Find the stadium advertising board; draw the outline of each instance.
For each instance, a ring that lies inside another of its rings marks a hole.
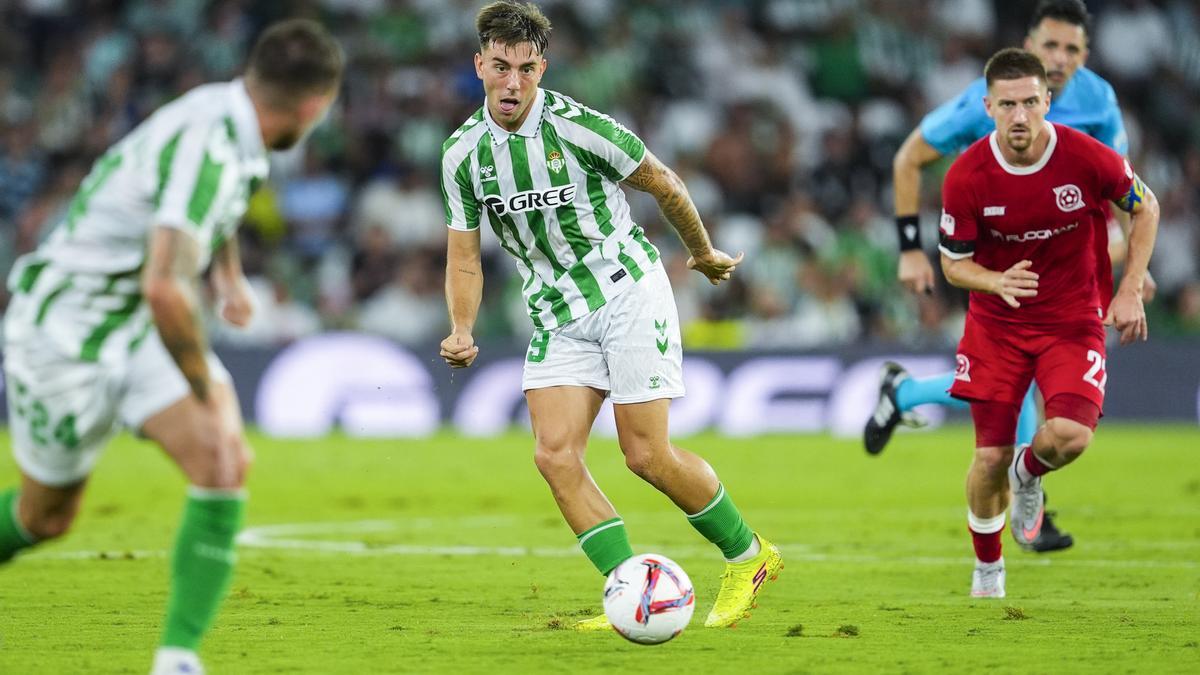
[[[451,371],[437,356],[436,345],[417,352],[376,336],[351,333],[329,333],[300,341],[282,349],[221,350],[221,357],[235,378],[246,417],[268,434],[283,437],[314,437],[338,430],[355,437],[425,437],[446,424],[469,436],[490,436],[529,422],[519,382],[525,353],[523,347],[486,345],[473,368]],[[690,352],[683,361],[687,396],[672,403],[672,429],[680,435],[711,429],[735,437],[771,433],[831,432],[840,436],[857,436],[876,398],[878,369],[883,360],[899,360],[916,376],[936,374],[954,368],[953,355],[863,348],[809,353]],[[1200,344],[1152,342],[1111,351],[1105,415],[1109,420],[1197,422],[1200,418]],[[966,421],[966,414],[928,406],[921,410],[936,428],[950,415]],[[611,404],[605,404],[596,423],[598,433],[616,436]]]

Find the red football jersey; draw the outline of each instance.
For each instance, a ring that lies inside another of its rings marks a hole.
[[[944,181],[940,251],[953,259],[972,257],[975,262],[991,270],[1004,271],[1023,259],[1033,261],[1030,269],[1040,275],[1037,296],[1018,299],[1022,307],[1012,308],[997,295],[971,291],[969,311],[984,317],[1007,321],[1046,324],[1101,318],[1112,295],[1112,273],[1107,251],[1107,203],[1127,195],[1135,177],[1127,161],[1113,150],[1085,134],[1064,126],[1047,123],[1048,147],[1038,163],[1025,167],[1010,165],[1002,158],[996,131],[971,145],[951,166]]]

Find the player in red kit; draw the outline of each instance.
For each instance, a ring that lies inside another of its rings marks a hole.
[[[953,164],[944,181],[940,247],[942,267],[948,282],[971,291],[965,330],[957,354],[957,370],[951,394],[970,403],[976,434],[976,452],[967,476],[968,521],[977,558],[971,591],[975,597],[1004,597],[1005,577],[1000,538],[1010,486],[1013,494],[1012,528],[1035,533],[1044,515],[1040,476],[1076,460],[1090,443],[1102,408],[1105,380],[1105,325],[1115,325],[1123,345],[1149,336],[1141,293],[1158,226],[1158,201],[1119,154],[1085,134],[1044,121],[1051,103],[1044,69],[1038,57],[1021,49],[1005,49],[992,56],[985,69],[987,93],[983,101],[997,129],[971,146]],[[1132,225],[1125,271],[1115,295],[1105,280],[1097,244],[1106,233],[1105,201],[1132,214]],[[1045,397],[1045,422],[1029,445],[1014,449],[1016,423],[1021,400],[1034,378]]]

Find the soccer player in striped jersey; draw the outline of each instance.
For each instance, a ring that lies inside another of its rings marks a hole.
[[[453,331],[441,344],[441,355],[451,367],[469,367],[479,352],[471,334],[481,300],[480,230],[486,224],[515,261],[524,281],[523,292],[534,329],[522,379],[536,440],[535,461],[584,553],[604,576],[633,554],[623,521],[590,476],[584,458],[590,429],[606,396],[612,399],[621,449],[631,470],[673,500],[694,527],[721,550],[727,564],[718,598],[704,625],[714,627],[730,626],[747,616],[763,583],[783,567],[778,549],[748,528],[725,488],[705,460],[671,443],[668,436],[669,400],[683,395],[680,331],[673,295],[657,249],[632,220],[621,184],[652,194],[692,255],[687,264],[716,284],[729,279],[740,260],[714,248],[683,183],[625,127],[563,95],[540,88],[551,24],[534,4],[502,0],[485,6],[476,17],[481,50],[475,56],[476,72],[484,84],[485,104],[445,141],[442,159],[442,182],[448,228],[447,296]],[[604,616],[578,623],[581,630],[610,628]]]
[[[242,488],[251,454],[244,438],[238,403],[229,375],[207,345],[199,315],[201,274],[208,267],[226,321],[243,326],[253,313],[249,288],[240,266],[236,229],[251,193],[268,174],[268,151],[291,147],[322,118],[336,95],[343,67],[342,51],[320,24],[293,19],[268,28],[254,46],[244,79],[199,86],[155,112],[97,160],[47,242],[17,262],[8,279],[12,300],[5,317],[8,406],[14,454],[22,475],[21,488],[0,492],[0,561],[7,561],[21,549],[64,534],[76,516],[90,471],[107,441],[121,425],[157,442],[185,473],[189,486],[173,557],[165,625],[153,672],[202,672],[196,650],[229,586],[245,498]]]
[[[1082,0],[1042,0],[1034,11],[1024,48],[1039,56],[1047,70],[1047,83],[1052,99],[1047,119],[1080,130],[1125,156],[1128,152],[1128,140],[1112,85],[1087,68],[1089,14]],[[917,215],[921,168],[949,154],[956,153],[994,130],[994,121],[988,117],[982,101],[988,90],[982,76],[955,98],[930,111],[897,152],[894,163],[894,192],[897,228],[900,247],[898,278],[913,293],[933,292],[933,267],[922,249]],[[923,420],[911,409],[922,404],[937,404],[964,409],[965,405],[948,394],[955,372],[915,379],[898,363],[887,362],[881,371],[878,405],[864,427],[864,446],[870,454],[882,453],[898,424],[923,425]],[[1012,529],[1018,543],[1027,550],[1046,552],[1069,548],[1074,542],[1070,534],[1060,532],[1048,512],[1027,538],[1022,530]],[[1038,410],[1032,386],[1022,402],[1017,435],[1018,444],[1030,444],[1038,427]],[[1115,264],[1123,260],[1128,249],[1123,235],[1114,218],[1106,236],[1097,237],[1096,244]],[[1102,286],[1112,287],[1111,267],[1100,268]],[[1146,300],[1154,296],[1154,281],[1147,276],[1145,283]],[[1119,217],[1126,225],[1129,218],[1122,213]]]

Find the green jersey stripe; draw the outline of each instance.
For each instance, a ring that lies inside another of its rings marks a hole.
[[[17,290],[24,293],[29,293],[33,288],[41,274],[49,263],[45,261],[41,261],[28,264],[22,272],[17,284]]]
[[[618,259],[635,280],[640,280],[644,273],[633,258],[628,255],[625,251],[625,245],[619,242],[618,249]]]
[[[142,298],[140,294],[127,296],[123,305],[107,313],[102,323],[93,330],[83,344],[80,355],[81,360],[89,362],[96,362],[99,357],[100,351],[106,339],[115,331],[132,318],[141,303]]]
[[[544,218],[539,210],[530,210],[523,215],[535,239],[535,245],[543,254],[552,267],[556,281],[566,272],[566,268],[558,258],[554,250],[549,238]],[[508,144],[512,174],[517,190],[522,191],[532,190],[533,186],[529,168],[528,156],[525,142],[523,138],[514,135]]]
[[[555,288],[544,283],[538,293],[528,296],[527,301],[532,317],[537,317],[543,310],[538,306],[542,300],[550,304],[551,313],[564,322],[570,320],[570,310],[561,293]],[[489,220],[494,221],[498,220],[507,231],[512,244],[511,248],[506,246],[506,250],[515,255],[528,271],[530,276],[526,279],[527,285],[529,280],[536,276],[534,265],[525,252],[526,248],[519,236],[514,220],[510,215],[498,216],[493,213],[489,215]],[[485,133],[480,139],[477,148],[477,161],[479,166],[494,166],[496,162],[491,149],[491,137]],[[500,196],[500,189],[498,180],[482,182],[484,192],[491,196]],[[535,324],[541,321],[535,318]],[[501,242],[506,239],[502,235]]]
[[[442,150],[443,155],[448,154],[451,149],[459,142],[461,137],[465,135],[470,129],[483,120],[483,108],[480,108],[469,118],[443,143]]]
[[[207,216],[210,208],[214,202],[220,185],[221,176],[224,166],[220,163],[214,162],[211,156],[206,150],[197,178],[197,182],[187,205],[187,216],[192,223],[198,226],[202,224]]]
[[[643,230],[640,226],[634,225],[631,231],[632,236],[640,245],[651,262],[657,261],[659,254],[656,248],[650,242],[645,239]]]
[[[601,232],[607,237],[615,231],[612,222],[612,215],[607,205],[608,198],[604,190],[601,176],[590,171],[587,175],[587,190],[596,220]],[[590,162],[598,159],[594,154],[562,138],[563,145],[575,155],[586,162]]]
[[[560,257],[575,255],[576,261],[567,271],[567,275],[574,283],[590,312],[602,307],[605,301],[604,295],[593,273],[583,258],[594,249],[581,232],[573,200],[545,214],[537,209],[525,213],[531,223],[541,219],[542,226],[548,233],[557,230],[570,248],[559,253]],[[550,160],[543,161],[543,157],[549,158],[552,153],[549,146],[545,145],[548,135],[546,130],[550,125],[544,125],[542,137],[522,140],[528,156],[532,156],[536,164],[524,164],[529,171],[529,188],[522,188],[519,180],[517,184],[519,189],[555,187],[555,173],[560,174],[559,182],[564,184],[569,181],[563,164],[557,171],[550,170]],[[558,162],[565,162],[558,151],[556,158]]]
[[[469,154],[460,165],[455,179],[458,185],[465,219],[469,228],[474,229],[479,226],[480,209],[470,185],[471,156]]]
[[[109,151],[98,160],[88,175],[84,180],[69,206],[65,221],[67,232],[73,232],[80,217],[84,215],[93,196],[121,164],[124,158],[122,153],[116,149]]]
[[[618,182],[623,179],[622,174],[606,160],[597,154],[585,149],[571,140],[565,134],[560,138],[564,144],[571,148],[574,153],[590,168],[599,173],[613,182]]]
[[[560,227],[566,239],[577,259],[582,259],[592,248],[592,244],[584,235],[580,227],[574,201],[570,201],[555,210]],[[543,142],[547,160],[548,175],[551,186],[560,187],[571,182],[566,166],[562,147],[552,125],[543,125]]]
[[[161,204],[162,196],[167,184],[173,160],[181,138],[183,134],[182,128],[164,146],[159,155],[158,162],[158,186],[154,198],[154,204],[157,209]]]
[[[561,104],[557,110],[553,104],[550,108],[554,113],[565,107],[562,117],[603,137],[622,151],[634,162],[640,162],[644,155],[645,146],[638,138],[609,116],[597,112],[580,104],[569,97],[559,95],[556,100]]]
[[[129,352],[132,353],[140,346],[149,335],[154,326],[153,322],[151,320],[147,319],[129,344]]]
[[[581,261],[572,266],[567,272],[578,287],[587,304],[589,311],[594,311],[605,305],[605,299],[597,281],[585,262]]]
[[[43,300],[38,309],[35,320],[35,325],[41,325],[44,321],[46,315],[50,307],[59,296],[71,288],[73,284],[73,278],[69,276],[50,292]]]

